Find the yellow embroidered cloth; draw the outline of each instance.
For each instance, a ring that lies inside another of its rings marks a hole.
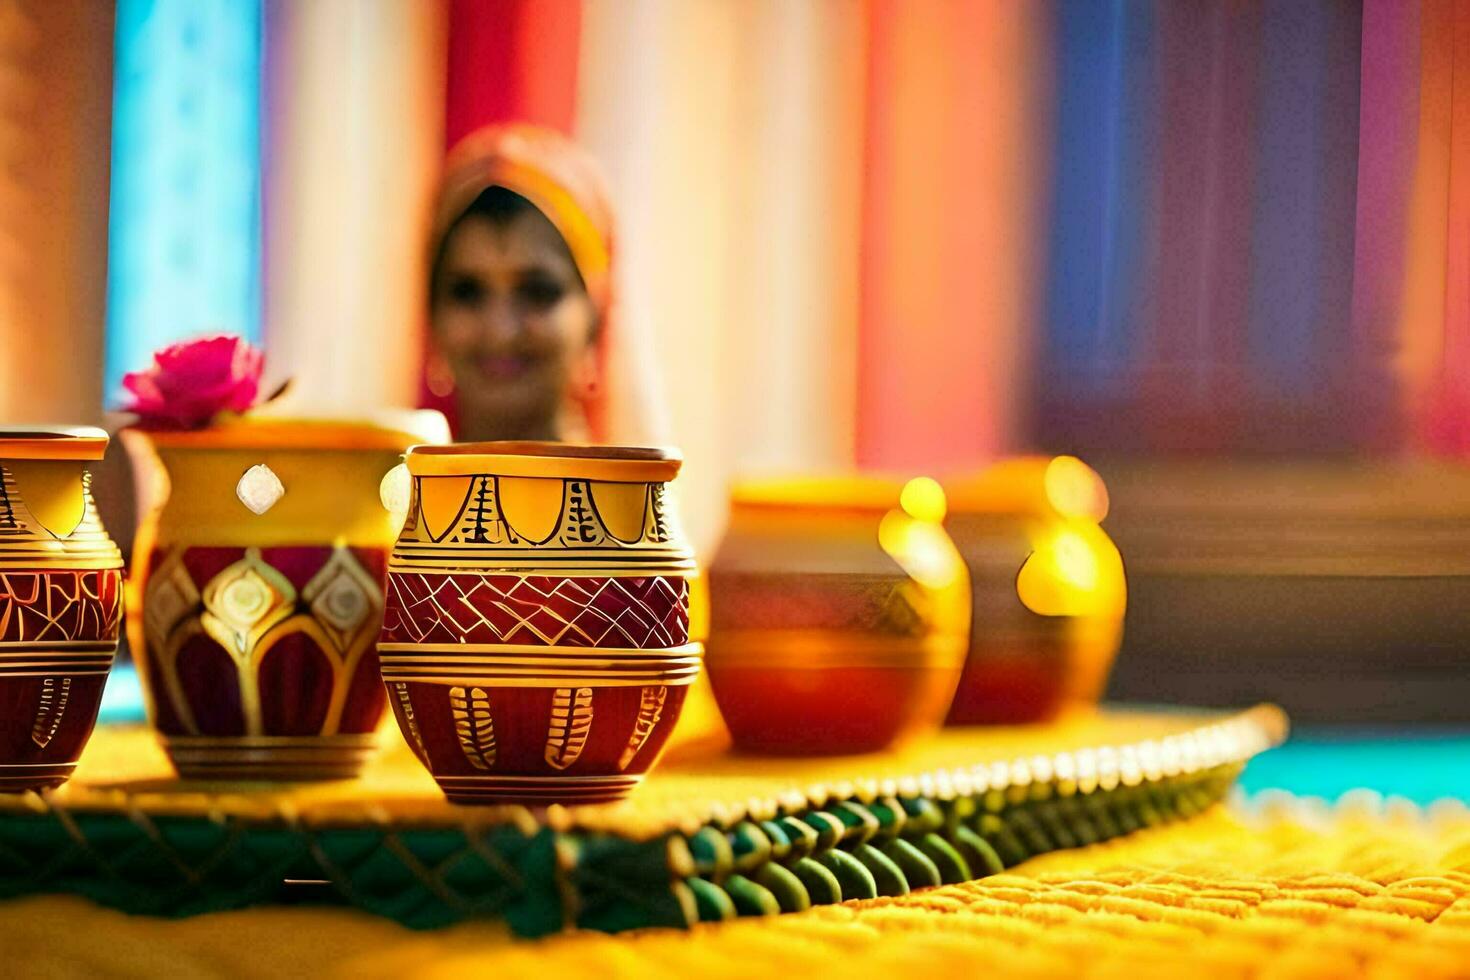
[[[71,898],[35,898],[0,905],[0,958],[8,975],[60,977],[127,976],[266,977],[288,975],[359,977],[575,976],[714,977],[915,975],[908,970],[1010,977],[1142,977],[1189,974],[1194,977],[1470,977],[1470,813],[1461,805],[1382,807],[1365,798],[1330,810],[1288,800],[1250,814],[1218,807],[1198,818],[1092,847],[1049,855],[980,881],[764,919],[616,935],[573,933],[537,941],[513,940],[501,926],[478,924],[417,933],[382,919],[344,910],[271,908],[212,914],[176,921],[126,916]]]

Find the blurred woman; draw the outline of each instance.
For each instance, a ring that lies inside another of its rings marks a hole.
[[[530,439],[566,441],[606,440],[607,350],[611,308],[612,216],[598,168],[580,148],[559,133],[527,125],[487,127],[468,136],[451,151],[435,212],[430,291],[430,341],[425,380],[432,405],[445,411],[460,440]]]

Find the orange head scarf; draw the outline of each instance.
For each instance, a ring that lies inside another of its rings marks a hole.
[[[599,318],[594,341],[599,383],[595,394],[582,402],[593,439],[606,440],[607,354],[612,312],[613,216],[605,183],[595,162],[576,144],[559,132],[528,124],[493,125],[471,132],[449,151],[433,215],[430,261],[435,261],[450,230],[486,188],[501,186],[526,198],[545,215],[565,241]],[[443,409],[454,423],[454,407],[426,391],[425,404]]]

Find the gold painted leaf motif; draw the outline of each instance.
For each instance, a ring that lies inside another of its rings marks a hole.
[[[61,678],[59,685],[56,678],[46,677],[43,682],[35,720],[32,728],[31,739],[40,748],[44,749],[54,737],[60,726],[68,701],[72,679],[68,677]]]
[[[559,770],[568,768],[578,759],[588,740],[593,717],[592,688],[571,689],[564,688],[554,691],[548,736],[544,756],[547,764]]]
[[[490,770],[496,763],[497,747],[489,702],[485,690],[477,687],[467,690],[462,687],[452,687],[449,693],[449,700],[457,738],[463,753],[472,766],[481,770]]]
[[[631,763],[648,739],[657,725],[663,710],[667,694],[667,688],[662,686],[642,688],[640,707],[630,739],[619,760],[619,769],[624,770]]]

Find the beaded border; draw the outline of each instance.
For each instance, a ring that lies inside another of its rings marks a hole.
[[[0,808],[0,897],[66,891],[135,913],[183,915],[280,902],[346,904],[420,928],[475,918],[503,918],[519,935],[543,935],[572,925],[609,932],[779,913],[985,877],[1047,852],[1083,846],[1193,815],[1221,800],[1248,759],[1285,738],[1285,715],[1268,705],[1178,734],[1111,748],[1088,748],[895,779],[840,782],[773,799],[729,805],[695,825],[645,838],[575,826],[575,810],[550,809],[540,821],[521,806],[466,811],[458,826],[395,819],[379,811],[319,820],[281,807],[251,813],[214,811],[207,816],[145,811],[132,803],[112,809],[66,806],[64,795],[27,794]]]

